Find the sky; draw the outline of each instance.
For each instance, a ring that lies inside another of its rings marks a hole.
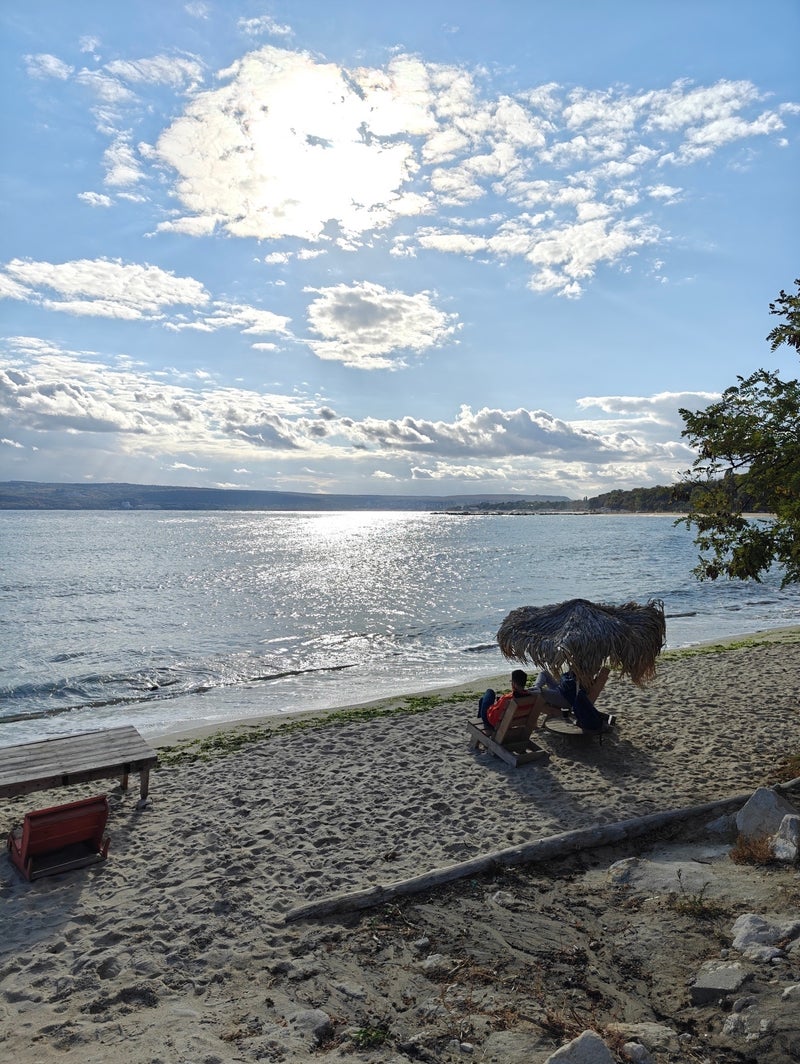
[[[368,2],[364,0],[129,0],[5,0],[0,9],[0,203],[0,480],[188,485],[308,492],[408,495],[539,494],[574,498],[674,482],[693,462],[679,409],[700,410],[758,367],[797,376],[793,350],[769,351],[770,303],[800,275],[797,176],[800,171],[800,5],[794,0],[757,1],[526,0]]]

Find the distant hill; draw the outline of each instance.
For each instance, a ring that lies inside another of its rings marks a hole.
[[[579,500],[553,495],[479,494],[442,496],[329,494],[108,483],[66,484],[11,481],[0,483],[0,509],[76,510],[309,511],[365,510],[438,511],[467,516],[498,514],[521,515],[549,512],[610,513],[682,513],[690,509],[707,488],[702,485],[673,485],[613,491]],[[759,497],[748,492],[746,476],[736,476],[737,501],[743,512],[766,513],[769,509]]]
[[[324,494],[109,483],[66,484],[11,481],[0,483],[0,509],[75,510],[206,510],[255,511],[259,510],[318,511],[353,510],[445,510],[488,506],[560,504],[569,501],[563,496],[533,495],[529,496],[509,495],[406,496],[384,495]]]

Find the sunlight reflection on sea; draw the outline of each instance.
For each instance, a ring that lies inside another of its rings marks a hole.
[[[615,603],[661,598],[666,609],[668,647],[794,624],[800,608],[800,589],[780,590],[777,574],[762,584],[698,583],[691,574],[697,557],[690,533],[670,517],[548,515],[465,517],[411,512],[4,512],[0,514],[3,614],[0,620],[0,745],[118,723],[134,723],[145,735],[252,716],[341,705],[467,681],[508,669],[493,640],[499,623],[511,608],[579,597]]]

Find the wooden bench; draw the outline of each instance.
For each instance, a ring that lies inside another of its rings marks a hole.
[[[148,797],[150,769],[158,763],[157,755],[133,726],[124,726],[0,748],[0,798],[27,794],[32,792],[107,778],[120,778],[122,790],[127,790],[129,773],[138,772],[140,776],[140,806]]]
[[[109,811],[108,799],[103,795],[30,812],[25,815],[21,828],[8,834],[7,845],[11,860],[28,881],[106,860],[110,840],[104,833]]]

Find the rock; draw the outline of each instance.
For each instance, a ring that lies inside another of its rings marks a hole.
[[[777,832],[772,840],[771,845],[773,854],[777,860],[787,863],[793,863],[797,860],[800,849],[800,815],[794,814],[787,814],[783,818]]]
[[[586,1030],[575,1039],[561,1047],[546,1059],[544,1064],[614,1064],[614,1059],[609,1049],[601,1038],[593,1031]]]
[[[725,1020],[723,1026],[723,1033],[730,1037],[740,1036],[746,1032],[747,1028],[745,1020],[739,1012],[728,1016]]]
[[[713,886],[715,878],[712,866],[706,861],[687,859],[683,860],[665,859],[650,860],[636,857],[616,861],[609,869],[609,878],[613,886],[627,886],[640,892],[677,893],[698,893]],[[727,845],[709,849],[709,856],[727,854]]]
[[[736,818],[735,814],[728,814],[720,817],[706,825],[706,829],[709,834],[723,838],[732,841],[735,839],[737,831]]]
[[[341,993],[344,997],[356,1000],[364,1000],[367,996],[367,992],[362,986],[354,986],[350,984],[340,983],[334,986],[334,989]]]
[[[757,1002],[757,997],[753,995],[749,995],[735,1000],[732,1006],[732,1012],[737,1013],[743,1011],[743,1010],[752,1006]]]
[[[329,1015],[320,1009],[300,1010],[286,1017],[294,1031],[304,1039],[309,1047],[315,1044],[319,1044],[332,1034],[333,1024]]]
[[[766,962],[784,955],[784,949],[778,947],[775,943],[796,939],[800,933],[800,920],[788,918],[769,920],[763,916],[751,913],[742,915],[734,922],[732,930],[734,935],[732,947],[749,959]]]
[[[653,1022],[643,1022],[639,1023],[612,1023],[608,1025],[608,1030],[619,1034],[628,1040],[636,1040],[650,1050],[677,1050],[679,1043],[679,1036],[676,1030],[665,1025]]]
[[[496,891],[491,897],[491,901],[495,904],[512,909],[516,906],[516,900],[514,896],[508,892],[502,891]]]
[[[630,1042],[623,1045],[621,1053],[624,1059],[632,1061],[635,1064],[655,1064],[654,1059],[645,1047],[639,1043]]]
[[[757,789],[736,816],[736,824],[739,834],[748,839],[755,839],[774,835],[779,829],[784,816],[798,813],[797,809],[784,798],[772,789],[763,787]]]
[[[738,964],[728,964],[717,962],[707,962],[700,971],[690,991],[691,1001],[696,1005],[701,1005],[717,1001],[738,990],[748,977],[748,973]]]
[[[535,1034],[529,1031],[508,1030],[491,1032],[481,1046],[480,1060],[493,1064],[533,1064],[534,1060],[538,1064],[545,1060],[546,1050],[542,1051],[539,1040]],[[421,1056],[412,1059],[423,1059]]]
[[[446,956],[436,953],[427,957],[424,961],[420,962],[419,966],[427,975],[446,974],[452,968],[452,963]]]

